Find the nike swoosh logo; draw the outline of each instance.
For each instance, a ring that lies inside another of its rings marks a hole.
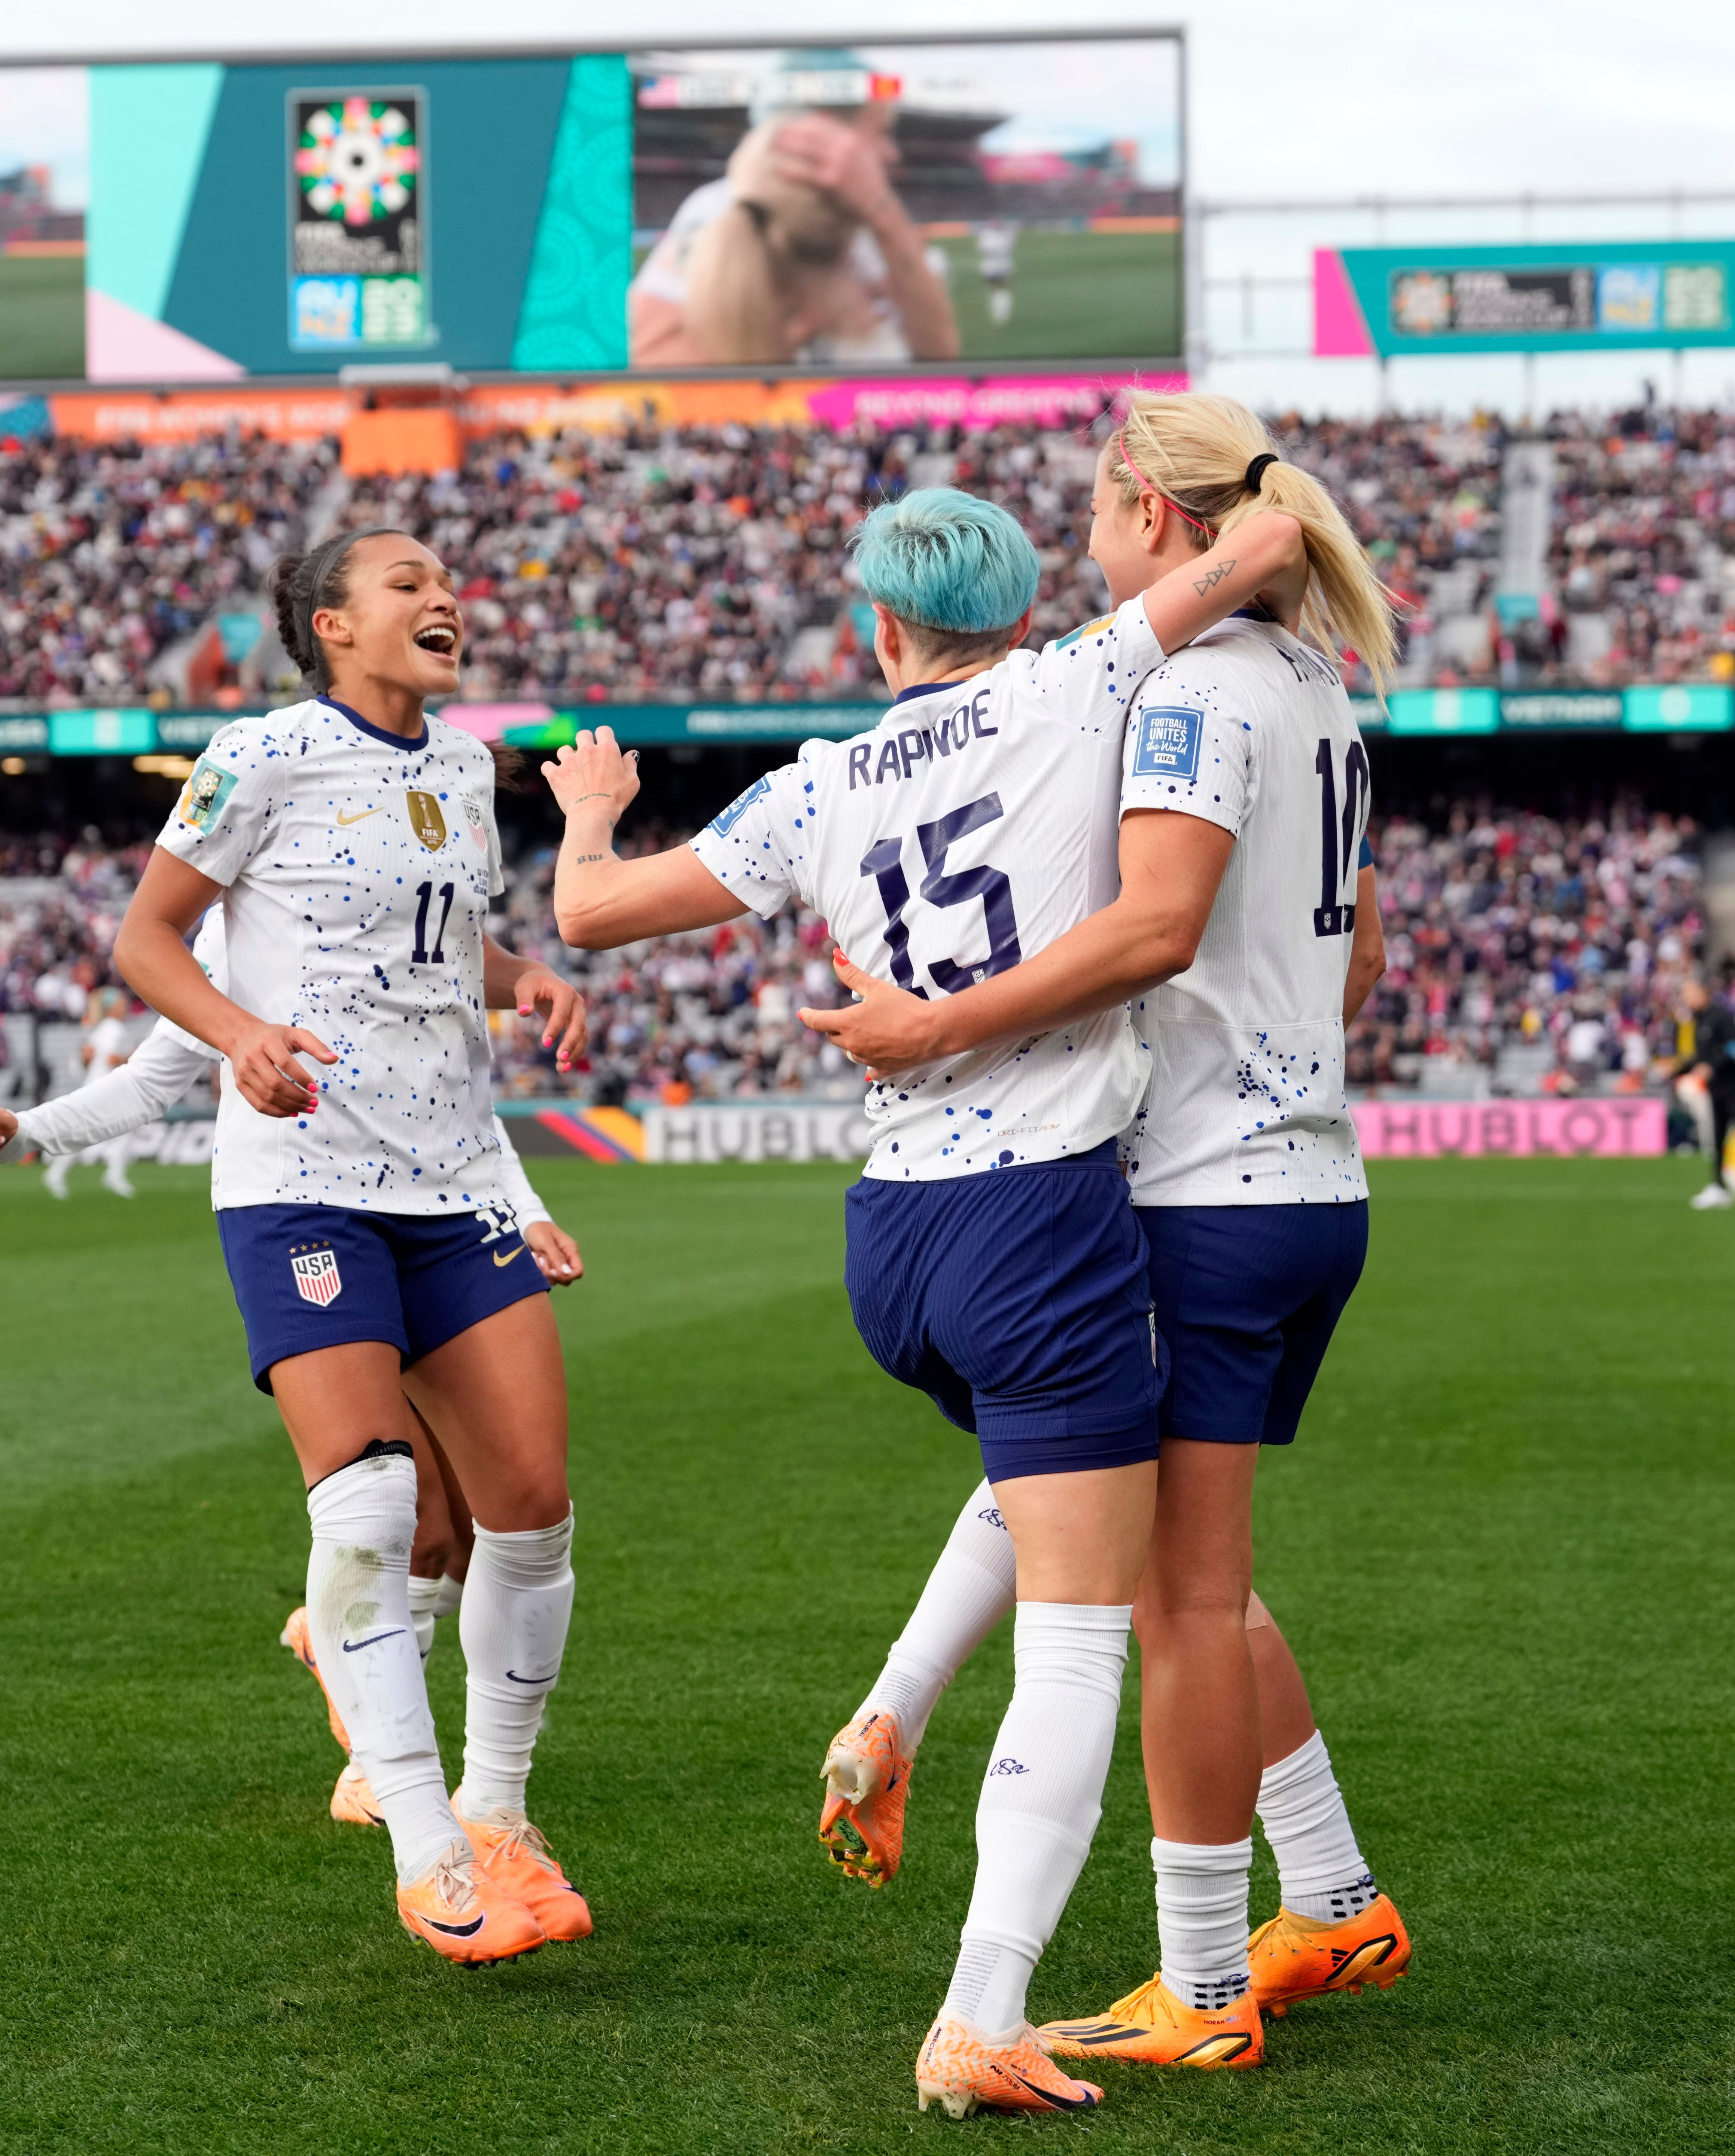
[[[431,1918],[423,1919],[431,1928],[448,1935],[460,1938],[473,1937],[479,1932],[486,1917],[485,1912],[469,1923],[461,1925],[444,1923]]]
[[[382,813],[383,803],[380,807],[352,814],[339,812],[336,820],[340,826],[347,826],[376,814]]]
[[[510,1681],[526,1685],[552,1684],[557,1676],[558,1671],[543,1678],[526,1678],[520,1676],[509,1669],[506,1674]]]
[[[351,1643],[346,1640],[342,1644],[344,1652],[348,1653],[356,1651],[388,1638],[399,1635],[406,1628],[396,1628],[372,1636],[359,1642]]]
[[[493,1256],[493,1263],[497,1269],[513,1262],[516,1256],[522,1254],[527,1246],[521,1243],[518,1249],[505,1255],[496,1253]]]
[[[1002,2070],[1035,2096],[1045,2104],[1058,2110],[1071,2111],[1096,2107],[1096,2099],[1092,2096],[1086,2095],[1075,2098],[1069,2098],[1052,2091],[1039,2087],[1014,2067],[1004,2066]]]

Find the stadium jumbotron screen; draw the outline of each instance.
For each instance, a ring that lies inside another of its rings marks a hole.
[[[0,69],[0,379],[146,382],[330,373],[352,363],[440,362],[471,372],[790,367],[861,372],[932,365],[1165,359],[1182,347],[1183,147],[1180,40],[1173,36],[589,54],[562,57]]]

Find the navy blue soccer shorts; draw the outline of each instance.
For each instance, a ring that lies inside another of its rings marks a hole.
[[[1145,1250],[1111,1141],[1086,1155],[937,1181],[861,1180],[846,1194],[846,1281],[855,1322],[870,1353],[892,1377],[927,1393],[947,1419],[977,1435],[988,1480],[1120,1466],[1156,1458],[1163,1375],[1160,1346],[1151,1325]]]
[[[280,1360],[336,1345],[376,1340],[396,1347],[406,1368],[480,1321],[548,1286],[507,1205],[440,1217],[395,1215],[329,1205],[289,1204],[225,1209],[217,1215],[225,1260],[244,1324],[254,1383],[269,1394],[270,1368]]]
[[[1362,1273],[1368,1245],[1368,1207],[1363,1202],[1235,1207],[1140,1207],[1135,1212],[1148,1247],[1148,1285],[1158,1332],[1168,1350],[1169,1379],[1159,1419],[1163,1435],[1245,1444],[1291,1443],[1335,1328]]]

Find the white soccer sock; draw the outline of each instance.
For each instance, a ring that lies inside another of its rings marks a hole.
[[[1359,1912],[1376,1897],[1378,1890],[1358,1848],[1321,1732],[1317,1728],[1304,1745],[1262,1772],[1256,1813],[1278,1862],[1282,1905],[1295,1913],[1322,1922],[1342,1922]]]
[[[1252,1852],[1250,1835],[1229,1845],[1187,1845],[1152,1838],[1152,1852],[1156,1874],[1162,1979],[1168,1989],[1185,2005],[1201,2011],[1221,2009],[1249,1989],[1248,1885]]]
[[[978,1871],[961,1950],[942,2012],[963,2017],[994,2036],[1023,2025],[1027,1984],[1073,1889],[1096,1827],[1113,1743],[1132,1607],[1025,1603],[1018,1606],[1015,1634],[1015,1686],[984,1780],[977,1816]]]
[[[424,1665],[434,1645],[437,1600],[442,1579],[411,1574],[408,1582],[408,1604],[420,1657]]]
[[[575,1584],[570,1560],[573,1522],[571,1510],[563,1522],[542,1529],[497,1534],[479,1526],[459,1617],[460,1637],[468,1667],[468,1703],[463,1794],[467,1815],[474,1818],[496,1809],[522,1815],[527,1774],[547,1696],[557,1679],[573,1601]]]
[[[313,1538],[309,1563],[306,1607],[319,1670],[352,1738],[352,1760],[365,1772],[390,1831],[398,1879],[406,1885],[426,1871],[463,1833],[449,1804],[408,1601],[408,1560],[415,1528],[416,1472],[413,1459],[385,1454],[358,1460],[316,1484],[306,1497]]]
[[[447,1573],[437,1584],[437,1590],[432,1612],[436,1620],[458,1614],[461,1606],[464,1581]]]
[[[857,1712],[856,1719],[879,1710],[896,1715],[906,1754],[914,1757],[937,1699],[966,1660],[1014,1605],[1016,1581],[1015,1553],[988,1482],[984,1480],[967,1502],[899,1640],[891,1648],[881,1672]]]

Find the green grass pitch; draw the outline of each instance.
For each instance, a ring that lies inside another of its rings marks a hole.
[[[973,238],[940,240],[950,264],[950,286],[965,360],[1065,359],[1147,361],[1179,355],[1183,341],[1180,234],[1175,234],[1022,231],[1017,239],[1012,280],[1014,318],[1003,326],[993,323]]]
[[[79,257],[0,257],[0,380],[72,380],[85,373],[85,260]]]
[[[839,1285],[843,1168],[611,1169],[535,1162],[536,1180],[583,1240],[593,1277],[557,1299],[571,1362],[578,1590],[570,1648],[531,1785],[535,1813],[593,1901],[595,1938],[476,1976],[449,1969],[398,1928],[385,1838],[326,1817],[337,1755],[315,1689],[275,1638],[302,1589],[305,1516],[288,1446],[248,1376],[199,1171],[141,1168],[131,1205],[104,1197],[88,1168],[56,1206],[33,1168],[0,1174],[0,1437],[8,1525],[0,1580],[8,1931],[0,2014],[0,2148],[8,2152],[885,2152],[909,2146],[1088,2145],[1162,2156],[1727,2150],[1735,1977],[1729,1955],[1733,1223],[1686,1209],[1697,1170],[1668,1162],[1400,1164],[1376,1171],[1373,1258],[1294,1450],[1263,1464],[1257,1581],[1297,1646],[1366,1851],[1413,1928],[1416,1964],[1392,1993],[1316,2002],[1274,2027],[1264,2074],[1186,2076],[1103,2064],[1101,2112],[1023,2123],[916,2115],[911,2066],[944,1987],[970,1886],[974,1793],[1010,1680],[1005,1627],[942,1702],[916,1774],[905,1873],[875,1896],[827,1871],[814,1838],[823,1746],[863,1691],[978,1470],[970,1443],[870,1367]],[[1096,2008],[1151,1972],[1156,1946],[1132,1675],[1096,1850],[1032,1989],[1038,2017]],[[449,1622],[429,1669],[449,1770],[457,1775],[463,1665]],[[1261,1850],[1254,1914],[1276,1906]]]

